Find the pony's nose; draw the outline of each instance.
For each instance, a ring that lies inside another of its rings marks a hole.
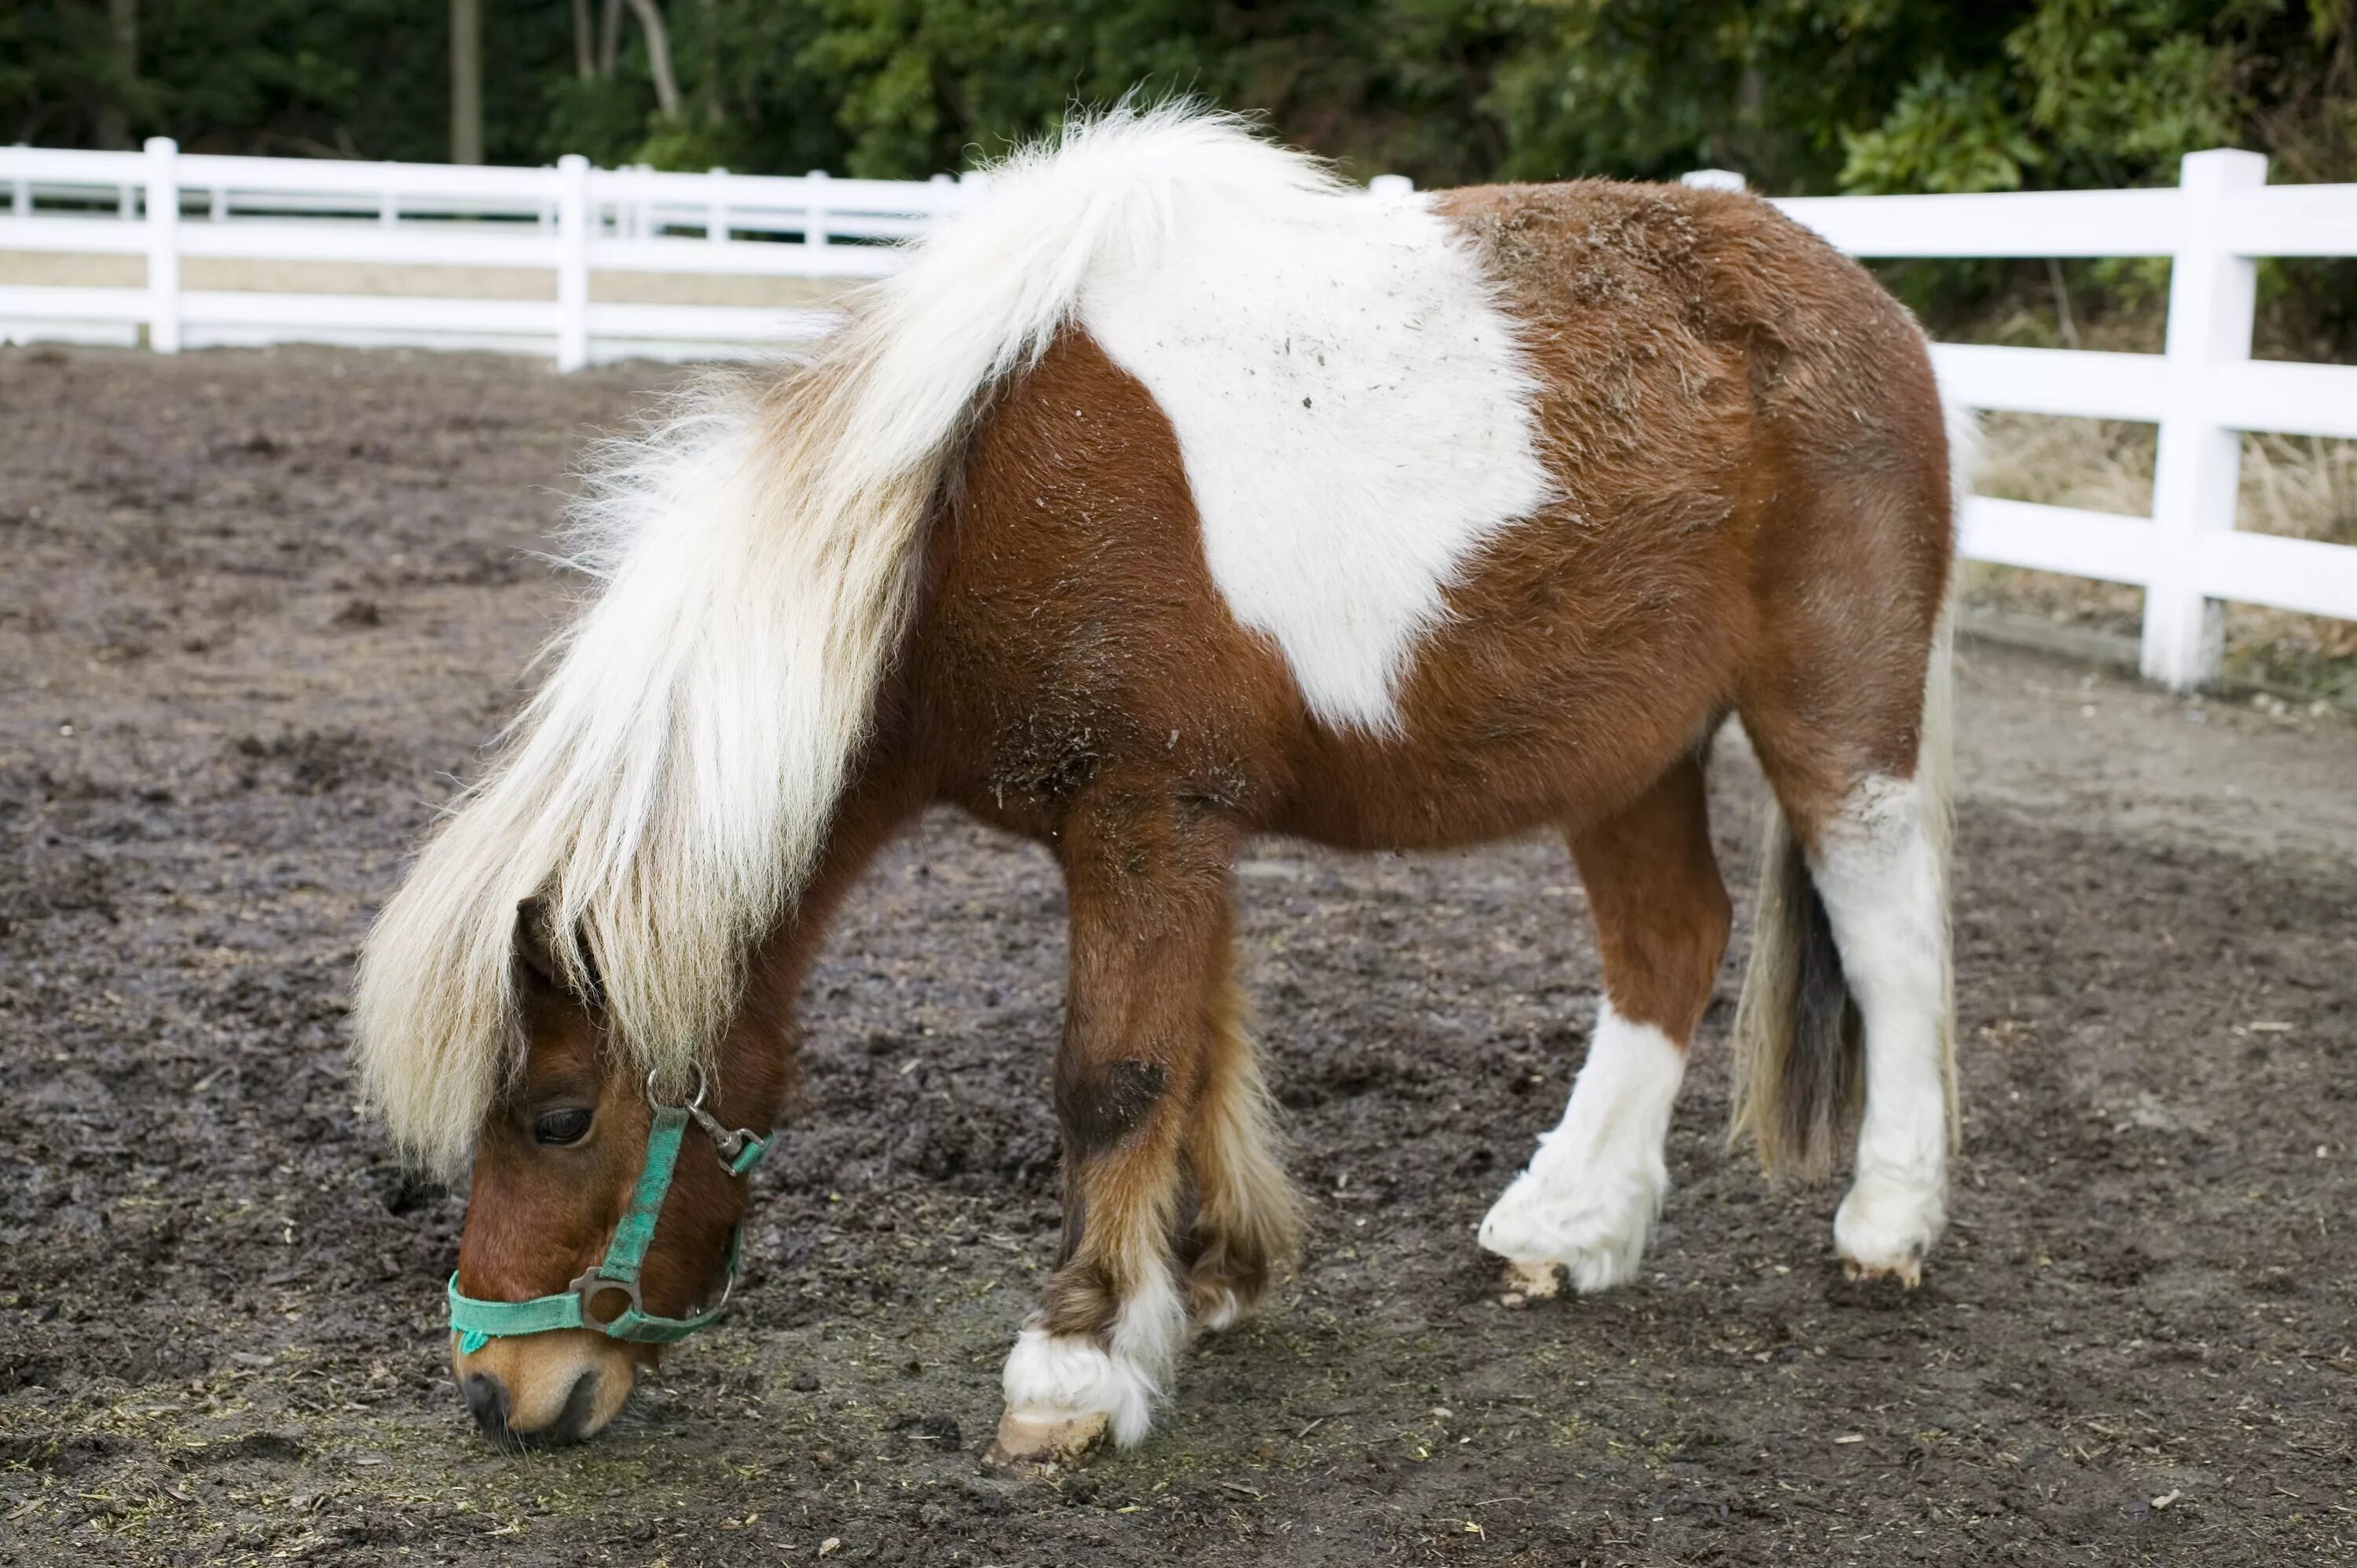
[[[503,1439],[508,1434],[509,1398],[505,1386],[496,1376],[477,1372],[464,1378],[461,1391],[469,1411],[481,1431],[495,1440]]]
[[[463,1380],[460,1391],[481,1433],[497,1443],[519,1442],[532,1447],[562,1445],[578,1442],[588,1434],[600,1379],[597,1370],[582,1370],[569,1388],[565,1401],[553,1422],[544,1426],[521,1431],[511,1424],[511,1397],[505,1383],[494,1374],[472,1373]]]

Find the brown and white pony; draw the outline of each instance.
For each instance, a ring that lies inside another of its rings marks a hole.
[[[1598,1290],[1632,1277],[1664,1188],[1663,1134],[1731,924],[1706,827],[1704,769],[1713,732],[1739,714],[1779,804],[1739,1021],[1740,1120],[1772,1166],[1822,1172],[1855,1129],[1855,1177],[1834,1226],[1847,1267],[1910,1283],[1942,1229],[1953,1113],[1945,810],[1950,447],[1921,332],[1865,273],[1764,203],[1739,194],[1596,182],[1371,196],[1222,118],[1177,109],[1102,117],[998,170],[990,201],[931,236],[803,362],[698,395],[668,424],[607,455],[584,506],[582,560],[602,579],[495,767],[433,839],[369,940],[359,984],[359,1055],[371,1099],[419,1158],[474,1176],[457,1281],[469,1296],[512,1301],[560,1291],[597,1262],[631,1195],[655,1097],[680,1102],[707,1076],[723,1122],[769,1128],[785,1094],[796,989],[833,909],[881,844],[935,800],[1046,844],[1068,879],[1069,1009],[1053,1073],[1065,1162],[1063,1251],[1005,1366],[1001,1454],[1037,1462],[1143,1437],[1189,1333],[1236,1323],[1290,1260],[1298,1228],[1233,974],[1230,872],[1240,844],[1264,832],[1361,848],[1433,849],[1554,826],[1567,839],[1597,921],[1608,993],[1566,1111],[1479,1230],[1524,1287]],[[453,1346],[453,1365],[485,1425],[510,1435],[582,1436],[610,1420],[654,1350],[575,1329]],[[716,1297],[742,1184],[685,1155],[645,1263],[646,1310],[681,1316]]]

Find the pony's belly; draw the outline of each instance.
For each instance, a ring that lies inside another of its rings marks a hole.
[[[1333,748],[1299,770],[1269,825],[1275,831],[1340,848],[1361,850],[1435,850],[1479,843],[1555,825],[1573,830],[1601,818],[1640,792],[1675,756],[1674,748],[1651,751],[1600,768],[1566,738],[1483,748],[1453,748],[1442,758],[1411,744]]]

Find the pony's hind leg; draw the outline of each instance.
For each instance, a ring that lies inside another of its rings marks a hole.
[[[1890,1276],[1910,1286],[1920,1281],[1921,1262],[1944,1228],[1950,1111],[1948,932],[1936,802],[1929,799],[1921,779],[1869,778],[1856,786],[1820,829],[1810,868],[1841,955],[1842,970],[1864,1025],[1865,1100],[1852,1185],[1836,1213],[1834,1239],[1846,1272],[1857,1277]]]
[[[1276,1157],[1275,1118],[1247,1027],[1245,1002],[1233,978],[1222,973],[1211,991],[1204,1079],[1188,1138],[1186,1155],[1195,1191],[1195,1210],[1181,1248],[1188,1261],[1187,1296],[1192,1324],[1211,1333],[1228,1329],[1250,1316],[1276,1273],[1292,1263],[1298,1247],[1299,1223],[1297,1196]]]
[[[1479,1233],[1482,1247],[1509,1260],[1509,1283],[1527,1294],[1554,1294],[1564,1275],[1581,1293],[1605,1289],[1633,1277],[1667,1184],[1663,1145],[1689,1044],[1708,1000],[1731,926],[1728,903],[1709,840],[1702,759],[1685,757],[1632,805],[1570,840],[1587,892],[1604,961],[1605,986],[1588,1050],[1560,1124],[1541,1137],[1537,1153],[1486,1216]]]
[[[1953,1005],[1947,903],[1949,712],[1946,625],[1932,631],[1928,667],[1885,659],[1846,691],[1852,711],[1881,715],[1850,734],[1830,733],[1805,682],[1763,683],[1779,695],[1746,703],[1744,717],[1789,829],[1772,833],[1762,917],[1738,1027],[1738,1125],[1754,1133],[1770,1165],[1813,1175],[1830,1167],[1843,1135],[1857,1127],[1855,1174],[1834,1225],[1837,1253],[1852,1276],[1894,1278],[1912,1286],[1946,1222],[1947,1159],[1953,1123]]]
[[[1105,1438],[1125,1447],[1144,1438],[1187,1331],[1187,1309],[1173,1245],[1183,1189],[1182,1165],[1205,1079],[1211,1021],[1208,1008],[1229,936],[1225,849],[1158,812],[1076,810],[1062,845],[1071,916],[1067,1016],[1053,1078],[1063,1148],[1064,1232],[1061,1256],[1003,1370],[1005,1407],[992,1456],[1002,1464],[1041,1467],[1076,1457]]]

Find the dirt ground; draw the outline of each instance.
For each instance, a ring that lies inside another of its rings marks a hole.
[[[570,591],[540,558],[576,444],[674,373],[640,365],[572,377],[490,359],[302,351],[184,355],[0,350],[0,1563],[2275,1563],[2356,1561],[2357,725],[2185,701],[2024,654],[1978,648],[1967,664],[1958,923],[1967,1131],[1952,1234],[1918,1294],[1854,1291],[1830,1259],[1831,1191],[1775,1192],[1723,1145],[1726,999],[1714,1008],[1672,1139],[1673,1194],[1642,1283],[1605,1297],[1510,1311],[1472,1238],[1477,1219],[1561,1106],[1595,1010],[1598,964],[1564,854],[1537,841],[1450,856],[1344,858],[1268,843],[1241,868],[1252,985],[1315,1218],[1304,1269],[1257,1323],[1196,1350],[1153,1441],[1053,1484],[984,1473],[1000,1357],[1055,1244],[1053,1132],[1044,1087],[1060,996],[1060,891],[1043,855],[942,815],[888,859],[853,907],[809,993],[807,1089],[759,1187],[739,1309],[680,1350],[609,1435],[576,1450],[512,1456],[477,1437],[447,1380],[439,1310],[463,1200],[405,1176],[352,1103],[344,1018],[354,945],[430,811],[516,698],[522,661]],[[1746,897],[1758,779],[1731,745],[1716,782],[1729,879]]]

